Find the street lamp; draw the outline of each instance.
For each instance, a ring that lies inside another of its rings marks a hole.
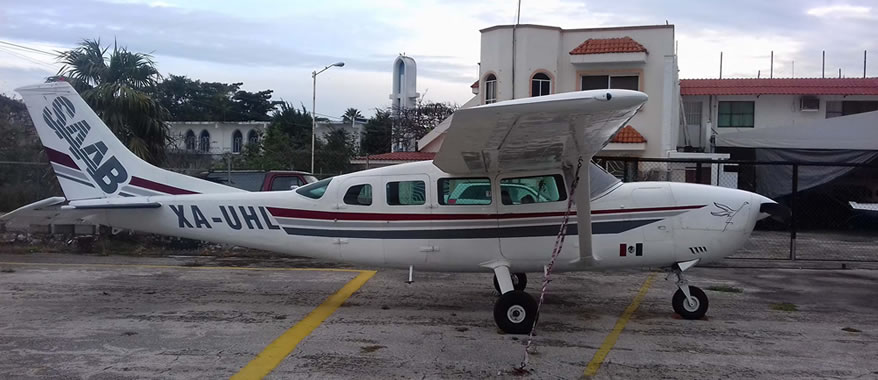
[[[317,75],[327,70],[332,67],[343,67],[345,62],[337,62],[323,68],[322,70],[318,71],[313,71],[312,74],[313,85],[312,90],[312,127],[311,162],[311,171],[312,175],[315,171],[315,154],[316,132],[316,79]]]

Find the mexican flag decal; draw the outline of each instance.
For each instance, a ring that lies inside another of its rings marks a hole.
[[[625,243],[621,243],[619,247],[619,253],[622,258],[628,255],[642,256],[643,250],[643,243],[637,243],[633,245],[629,245]]]

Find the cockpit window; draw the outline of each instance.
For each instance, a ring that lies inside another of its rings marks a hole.
[[[593,163],[590,163],[589,168],[590,190],[590,197],[594,198],[612,189],[621,182],[618,178],[607,172],[602,168]]]
[[[295,190],[297,193],[306,197],[314,199],[319,199],[323,196],[326,191],[329,184],[332,178],[328,178],[315,182],[299,188]]]
[[[501,200],[504,205],[511,205],[552,202],[566,200],[566,192],[562,177],[559,173],[555,175],[537,176],[510,178],[500,180],[501,196]]]

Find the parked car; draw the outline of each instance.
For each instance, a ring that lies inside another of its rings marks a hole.
[[[237,170],[235,171],[214,171],[203,173],[202,178],[219,183],[249,191],[287,191],[317,181],[317,178],[307,172],[293,171],[269,171],[243,170]]]

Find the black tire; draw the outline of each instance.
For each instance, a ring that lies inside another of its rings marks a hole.
[[[511,277],[513,284],[514,290],[522,290],[522,291],[526,288],[527,282],[527,277],[525,273],[512,273]],[[498,293],[503,293],[500,289],[499,283],[495,274],[493,281],[494,286]]]
[[[534,298],[524,291],[514,290],[501,295],[496,302],[494,308],[494,314],[495,322],[500,329],[506,333],[511,334],[528,334],[531,330],[536,317],[537,307],[537,303]]]
[[[698,305],[691,305],[686,302],[686,297],[682,290],[678,289],[675,293],[673,297],[672,303],[674,311],[684,319],[691,320],[700,319],[707,313],[709,302],[707,295],[699,288],[694,286],[689,286],[690,295],[696,299]]]

